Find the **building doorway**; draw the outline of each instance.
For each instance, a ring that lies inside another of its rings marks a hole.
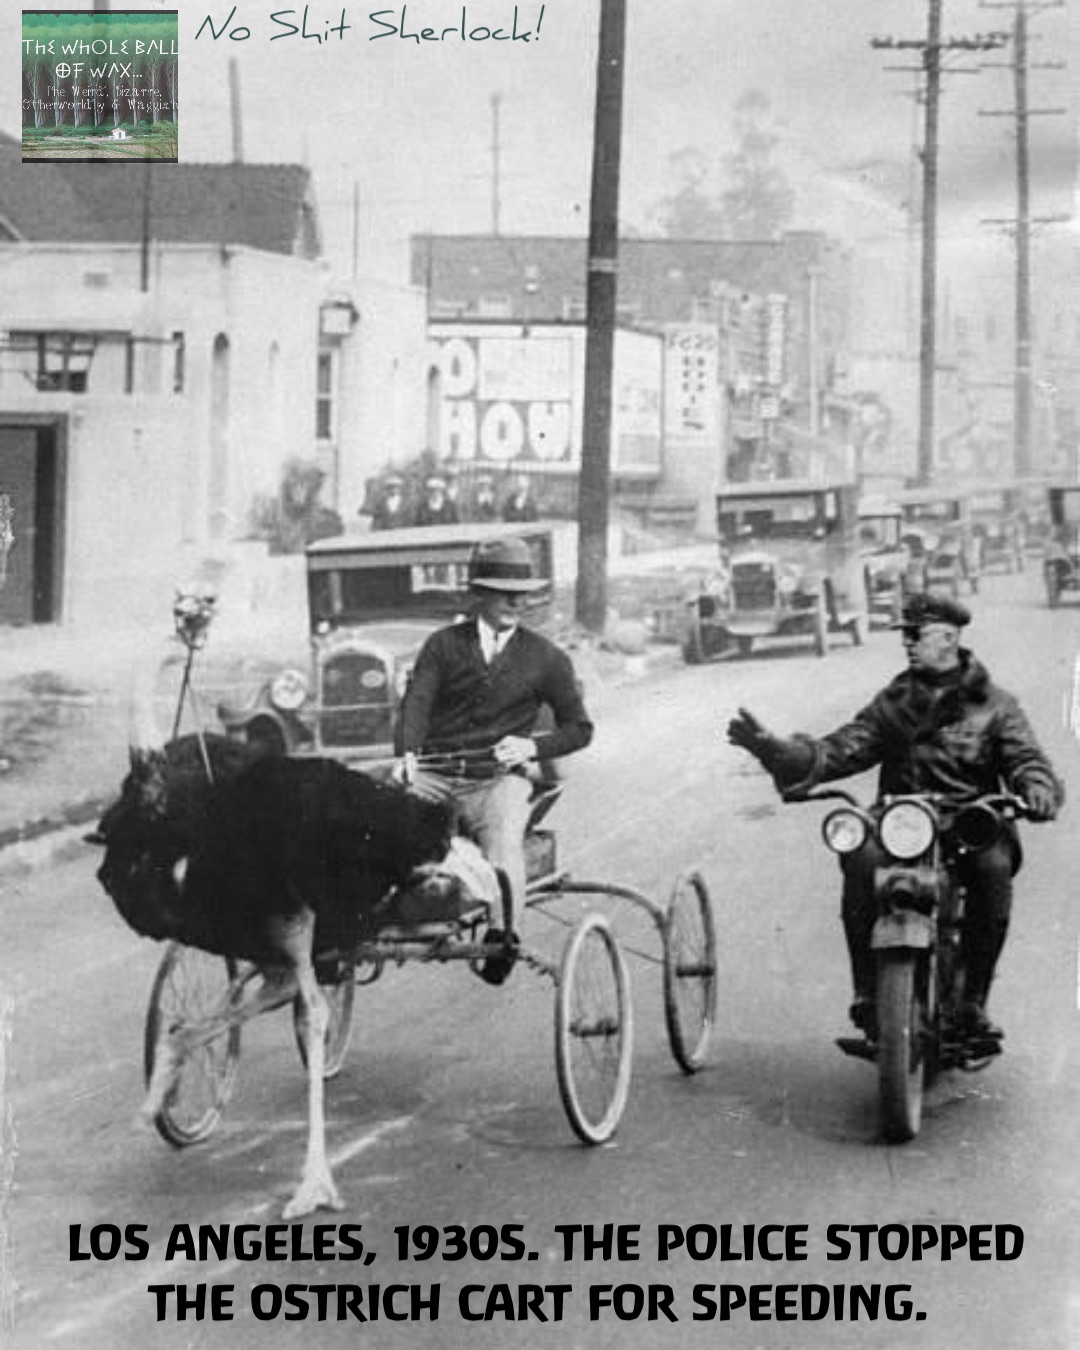
[[[5,540],[0,540],[0,626],[53,623],[59,619],[63,544],[63,419],[0,421],[0,518],[6,519]]]

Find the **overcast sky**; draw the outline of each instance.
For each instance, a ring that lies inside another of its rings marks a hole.
[[[533,32],[532,41],[463,41],[455,34],[421,44],[401,37],[401,0],[343,5],[349,30],[322,42],[287,34],[286,23],[301,21],[302,2],[238,0],[230,28],[250,28],[246,41],[211,38],[207,15],[221,31],[232,6],[224,0],[179,0],[181,44],[181,158],[187,161],[230,157],[228,59],[236,58],[241,90],[245,158],[260,161],[304,161],[313,169],[330,245],[344,262],[350,250],[353,183],[358,184],[363,251],[378,270],[405,277],[405,239],[415,230],[486,232],[492,222],[492,94],[501,94],[501,224],[504,232],[582,232],[586,230],[599,0],[545,0],[537,37],[540,0],[517,0],[517,32]],[[731,148],[732,106],[743,91],[760,88],[772,100],[781,161],[797,191],[796,227],[825,226],[851,241],[902,230],[918,116],[911,97],[915,74],[890,73],[886,66],[913,64],[913,54],[871,50],[872,36],[924,37],[927,5],[916,0],[628,0],[621,214],[626,222],[647,230],[654,203],[674,187],[669,157],[684,146],[697,146],[716,164],[719,189],[721,156]],[[1013,95],[1007,70],[949,76],[942,101],[942,223],[951,234],[987,244],[980,217],[1008,215],[1014,208],[1012,120],[979,116],[979,108],[1009,108]],[[1033,19],[1034,60],[1072,58],[1068,71],[1031,71],[1031,106],[1068,107],[1070,116],[1032,119],[1036,213],[1071,211],[1075,184],[1079,14],[1049,9]],[[966,0],[945,0],[945,34],[963,36],[1011,26],[1011,11]],[[463,0],[408,0],[404,31],[460,25]],[[514,0],[465,0],[468,29],[513,25]],[[11,64],[2,86],[18,89],[19,8],[5,4],[0,11],[0,35]],[[341,0],[308,4],[308,30],[321,34],[341,17]],[[19,133],[14,96],[3,108],[3,127]]]

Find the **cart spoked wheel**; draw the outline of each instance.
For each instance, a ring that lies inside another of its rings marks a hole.
[[[147,1084],[152,1078],[159,1039],[170,1028],[201,1021],[228,1002],[239,1003],[243,989],[235,984],[237,962],[171,941],[162,959],[152,987],[144,1034],[144,1068]],[[155,1127],[166,1141],[180,1148],[207,1139],[217,1127],[235,1084],[240,1054],[240,1027],[229,1026],[213,1039],[189,1052],[181,1064],[175,1085],[154,1118]]]
[[[321,984],[320,989],[328,1004],[329,1019],[324,1039],[324,1057],[323,1078],[328,1080],[337,1076],[343,1066],[351,1037],[356,981],[356,963],[350,960],[341,964],[339,971],[340,978],[331,984]],[[294,1031],[301,1060],[307,1068],[306,1032],[302,999],[297,996],[293,1002]]]
[[[710,897],[703,878],[696,870],[680,875],[676,881],[665,918],[663,932],[663,982],[665,1017],[672,1054],[687,1074],[696,1072],[704,1062],[716,1014],[716,933]]]
[[[632,1058],[632,1020],[628,973],[623,955],[605,916],[595,913],[587,915],[572,933],[563,953],[556,996],[556,1067],[560,1094],[572,1128],[584,1143],[601,1144],[614,1134],[627,1101]]]

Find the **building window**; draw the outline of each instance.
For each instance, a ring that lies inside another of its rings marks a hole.
[[[512,318],[512,310],[509,295],[481,295],[477,302],[477,316],[483,318]]]
[[[186,373],[186,359],[185,336],[182,331],[173,331],[172,336],[173,365],[172,374],[172,390],[174,394],[181,394],[184,389]]]
[[[93,334],[62,332],[24,332],[12,331],[10,338],[11,351],[22,354],[21,368],[40,392],[56,392],[85,393],[88,386],[89,369],[96,347],[96,338]]]
[[[321,441],[334,440],[335,359],[333,351],[325,350],[319,352],[317,360],[316,409],[316,439]]]

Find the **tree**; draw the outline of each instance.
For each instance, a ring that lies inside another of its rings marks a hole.
[[[174,123],[178,121],[177,108],[178,56],[172,55],[165,61],[165,76],[169,94],[169,101],[171,105],[171,119]]]
[[[673,194],[662,199],[654,209],[658,225],[664,234],[673,238],[697,239],[722,238],[725,234],[723,214],[718,202],[706,193],[703,186],[708,175],[708,167],[703,153],[695,147],[684,147],[669,157],[669,165],[678,185]]]
[[[734,107],[734,149],[722,159],[726,187],[718,196],[708,190],[709,161],[699,147],[684,147],[669,157],[669,166],[677,188],[652,209],[660,230],[669,237],[707,239],[772,239],[791,221],[795,196],[782,170],[771,161],[777,138],[770,129],[770,105],[766,94],[752,89],[740,97]]]
[[[722,211],[728,235],[734,239],[774,239],[790,221],[794,206],[794,193],[782,170],[771,161],[777,138],[770,129],[771,111],[768,96],[759,90],[749,90],[736,103],[734,120],[736,149],[724,157],[724,166],[730,186],[721,196]]]
[[[41,128],[44,112],[44,91],[46,74],[42,57],[32,52],[28,56],[24,51],[22,62],[27,88],[32,106],[35,128]]]

